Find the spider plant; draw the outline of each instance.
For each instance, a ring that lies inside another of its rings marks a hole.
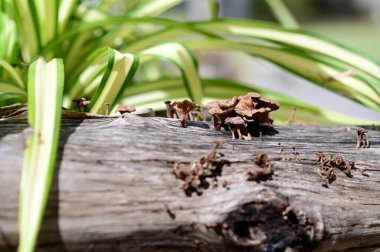
[[[238,51],[267,60],[322,87],[344,96],[375,111],[380,112],[380,66],[373,60],[326,38],[301,29],[291,17],[284,5],[268,0],[268,4],[284,25],[250,20],[218,19],[218,4],[216,0],[208,0],[210,11],[210,19],[205,21],[183,22],[156,17],[184,0],[132,0],[126,1],[102,0],[95,6],[79,0],[0,0],[0,106],[28,102],[28,120],[34,131],[26,151],[20,191],[19,223],[20,231],[19,251],[33,251],[35,246],[49,192],[55,164],[62,106],[71,109],[73,99],[83,97],[91,100],[89,111],[93,113],[106,114],[105,103],[110,104],[110,113],[114,112],[117,103],[133,103],[140,106],[151,106],[157,109],[163,108],[163,101],[188,97],[203,106],[208,100],[242,94],[248,91],[258,91],[269,97],[280,101],[283,113],[278,114],[278,118],[285,120],[291,108],[295,106],[314,115],[312,120],[351,122],[328,111],[305,104],[283,95],[232,81],[202,78],[198,72],[198,52],[221,51]],[[341,74],[351,70],[354,74],[340,78]],[[117,4],[118,15],[110,10]],[[161,62],[171,65],[173,69],[163,66]]]

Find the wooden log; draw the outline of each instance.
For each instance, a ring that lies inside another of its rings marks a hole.
[[[210,129],[208,124],[200,122],[188,122],[188,128],[179,128],[179,120],[160,118],[144,118],[129,114],[123,118],[63,119],[55,175],[46,213],[39,238],[38,251],[293,251],[373,251],[380,248],[380,174],[379,169],[380,135],[378,131],[369,130],[370,148],[356,148],[356,131],[347,127],[287,126],[258,129],[264,133],[261,141],[257,136],[251,141],[233,140],[228,132],[221,132]],[[18,243],[17,215],[19,183],[26,141],[31,132],[25,120],[1,121],[0,129],[0,251],[14,251]],[[178,162],[191,162],[208,153],[216,140],[223,140],[223,146],[218,150],[230,164],[222,167],[217,187],[204,189],[200,196],[193,192],[189,198],[181,188],[183,182],[173,175],[173,165]],[[336,179],[326,188],[321,186],[317,165],[314,158],[315,152],[325,152],[343,156],[345,160],[356,160],[356,167],[368,167],[364,176],[355,170],[350,178],[339,170],[335,170]],[[258,166],[252,161],[258,152],[268,154],[274,170],[272,179],[265,181],[245,181],[246,170]],[[284,152],[279,153],[279,142]],[[298,152],[300,161],[296,156],[293,152]]]

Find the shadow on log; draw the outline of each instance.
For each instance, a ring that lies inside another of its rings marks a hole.
[[[355,149],[355,130],[348,131],[346,127],[275,127],[277,134],[264,135],[260,141],[257,136],[251,141],[232,140],[228,132],[220,132],[209,129],[208,124],[190,121],[187,128],[179,128],[177,119],[143,118],[127,114],[124,118],[70,119],[63,120],[55,180],[38,243],[38,251],[313,251],[372,251],[380,246],[380,229],[379,156],[380,132],[369,130],[371,149]],[[14,251],[18,242],[17,221],[18,190],[26,139],[30,132],[24,120],[15,120],[0,124],[0,195],[0,251]],[[224,143],[218,150],[231,165],[223,167],[214,187],[206,188],[201,195],[187,196],[181,186],[182,182],[173,174],[174,163],[190,163],[209,152],[217,139]],[[365,177],[355,170],[351,178],[339,171],[335,171],[336,179],[328,188],[321,187],[317,164],[314,158],[315,152],[326,152],[356,161],[356,165],[367,168]],[[258,166],[252,161],[257,153],[266,153],[273,167],[274,173],[271,179],[264,181],[245,181],[247,170]],[[21,129],[11,131],[12,127]],[[278,151],[280,142],[282,151]]]

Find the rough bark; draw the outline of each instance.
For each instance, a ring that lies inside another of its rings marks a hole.
[[[180,128],[178,119],[146,118],[130,115],[124,118],[72,119],[63,119],[56,171],[47,209],[39,239],[38,251],[282,251],[286,248],[303,251],[371,251],[380,248],[380,204],[379,181],[380,132],[372,130],[368,132],[372,148],[356,149],[355,129],[349,130],[345,127],[312,127],[290,126],[259,129],[264,133],[261,141],[257,135],[252,141],[232,140],[228,132],[221,132],[209,129],[209,125],[199,122],[188,122],[188,128]],[[19,183],[26,141],[31,131],[25,120],[11,120],[0,123],[0,251],[13,251],[17,245],[17,212]],[[180,187],[183,182],[173,175],[173,165],[177,162],[191,162],[208,153],[216,140],[222,140],[225,144],[218,150],[230,164],[223,166],[217,187],[204,189],[201,195],[194,193],[189,198]],[[351,178],[336,169],[336,179],[326,188],[321,186],[314,154],[319,151],[340,155],[346,160],[356,160],[356,167],[368,167],[364,176],[355,170]],[[275,170],[271,180],[263,181],[245,181],[246,170],[256,166],[253,161],[255,154],[260,152],[267,153]],[[291,145],[300,153],[300,160],[296,160]],[[283,152],[279,154],[279,142],[283,148]]]

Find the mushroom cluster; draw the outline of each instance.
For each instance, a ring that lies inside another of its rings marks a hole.
[[[207,105],[208,111],[212,118],[215,130],[220,130],[226,122],[232,134],[232,138],[235,139],[235,133],[238,134],[239,139],[243,139],[250,140],[251,138],[249,130],[252,126],[265,123],[272,125],[273,121],[269,116],[269,112],[279,109],[279,104],[271,99],[265,98],[256,93],[251,92],[239,97],[235,96],[231,100],[226,99],[212,102]]]
[[[343,172],[344,172],[347,177],[352,177],[351,171],[356,170],[358,170],[363,176],[366,169],[367,168],[363,167],[359,168],[355,167],[355,161],[347,161],[349,162],[344,161],[343,157],[341,156],[334,157],[332,154],[318,152],[315,154],[315,158],[318,164],[319,163],[320,163],[320,167],[318,171],[319,174],[321,178],[321,185],[325,187],[328,187],[328,183],[329,185],[335,178],[334,169],[332,168],[337,168]]]
[[[216,142],[214,148],[206,155],[201,156],[200,158],[190,163],[183,162],[174,164],[173,169],[175,176],[183,181],[181,188],[185,191],[186,195],[191,196],[192,192],[196,192],[198,195],[202,194],[203,188],[208,188],[210,183],[206,180],[209,178],[216,180],[218,175],[220,177],[222,167],[229,161],[222,159],[223,155],[215,150],[222,145],[221,142]]]

